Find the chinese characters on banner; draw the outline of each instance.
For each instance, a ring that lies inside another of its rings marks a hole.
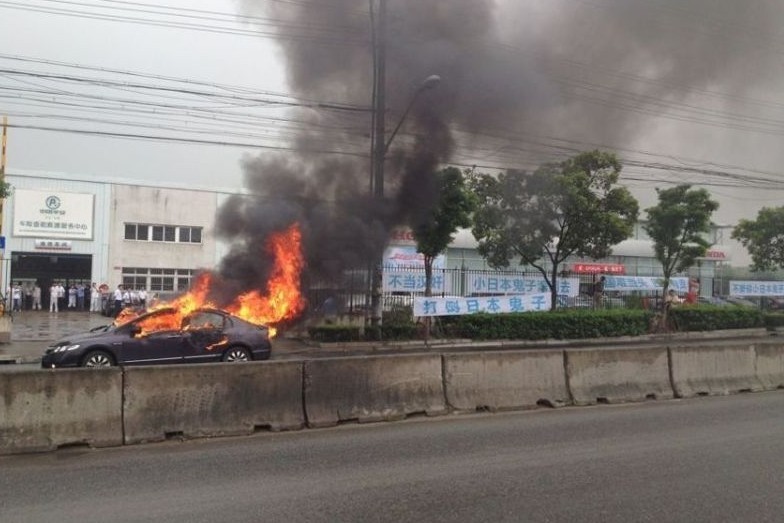
[[[383,291],[388,292],[424,292],[426,287],[425,282],[425,273],[424,269],[418,270],[394,270],[384,269],[382,276]],[[451,289],[451,274],[438,270],[433,269],[431,289],[433,293],[441,294],[447,292],[447,289]]]
[[[604,291],[662,291],[664,282],[662,277],[647,277],[617,276],[605,275]],[[684,293],[688,292],[688,277],[674,277],[670,279],[669,289],[674,289],[677,293]]]
[[[487,297],[460,297],[436,298],[414,297],[413,316],[431,316],[464,315],[478,313],[506,313],[519,312],[546,311],[550,309],[551,297],[550,293],[536,293],[538,294],[515,295]]]
[[[467,293],[473,294],[480,293],[515,294],[549,293],[549,287],[543,277],[526,277],[519,275],[499,275],[477,274],[468,274]],[[556,283],[558,288],[557,295],[573,297],[579,295],[579,278],[558,278]]]
[[[730,296],[784,296],[784,282],[778,281],[730,281]]]

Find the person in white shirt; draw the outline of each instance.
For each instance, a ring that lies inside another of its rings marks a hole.
[[[58,309],[62,306],[66,306],[65,299],[66,295],[66,291],[62,283],[58,282],[57,285],[57,293],[58,305]]]
[[[97,283],[93,282],[90,291],[90,312],[100,312],[101,306],[101,293],[97,286]]]
[[[32,310],[41,310],[41,297],[42,291],[37,282],[33,287],[32,294]]]
[[[121,283],[114,292],[114,308],[113,312],[114,318],[118,316],[123,307],[123,286]]]
[[[55,281],[50,288],[49,293],[50,291],[50,305],[49,312],[59,312],[59,303],[58,305],[59,293],[58,285]]]
[[[21,307],[22,295],[23,293],[21,285],[17,283],[13,285],[11,290],[12,294],[12,303],[14,312],[21,312]]]
[[[146,303],[147,295],[146,290],[143,288],[138,291],[138,293],[139,303],[141,307],[146,309]]]

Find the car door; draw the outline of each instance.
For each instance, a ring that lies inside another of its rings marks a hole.
[[[151,365],[177,363],[182,363],[183,359],[184,336],[180,329],[174,330],[162,330],[141,336],[129,336],[122,344],[120,355],[123,363],[127,365]]]
[[[183,355],[185,363],[195,363],[221,360],[227,339],[224,334],[226,318],[222,314],[212,311],[196,311],[184,319],[182,332],[184,336]]]

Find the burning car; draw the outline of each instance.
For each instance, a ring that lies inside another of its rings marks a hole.
[[[99,327],[86,333],[72,336],[58,341],[47,348],[42,359],[42,368],[74,367],[101,367],[119,365],[153,365],[175,363],[200,363],[217,361],[236,362],[269,359],[271,351],[270,335],[268,327],[250,322],[226,311],[212,308],[197,308],[184,315],[180,308],[164,307],[140,315],[125,322]]]

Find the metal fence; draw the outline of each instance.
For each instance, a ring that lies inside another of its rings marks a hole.
[[[466,269],[434,269],[433,274],[432,296],[441,297],[455,296],[466,297],[496,296],[550,291],[540,271],[497,271]],[[568,291],[559,294],[558,307],[579,309],[598,308],[647,308],[656,307],[662,298],[660,290],[642,290],[630,292],[605,291],[599,300],[594,297],[595,286],[601,275],[562,272],[558,277],[557,284],[560,291]],[[370,271],[356,270],[345,273],[342,280],[310,286],[306,294],[312,315],[323,314],[323,303],[331,297],[338,306],[338,314],[355,318],[368,317],[370,313]],[[425,295],[425,270],[418,268],[384,267],[383,308],[385,312],[412,306],[414,298]]]

